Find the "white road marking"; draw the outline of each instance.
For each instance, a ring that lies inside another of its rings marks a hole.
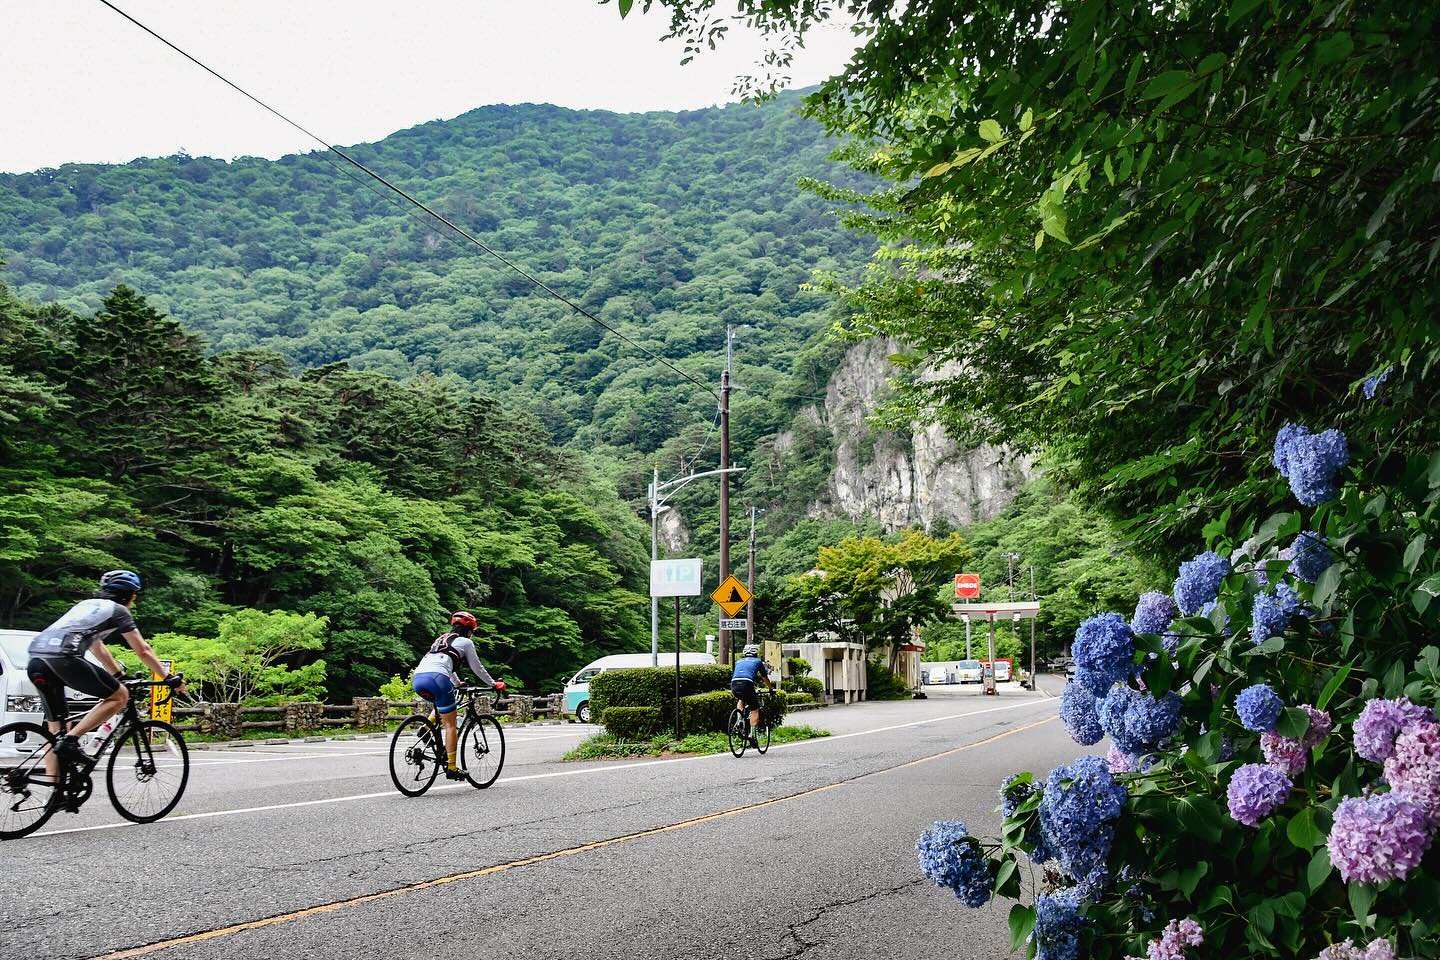
[[[399,793],[392,789],[370,793],[187,814],[165,818],[149,826],[157,826],[187,821],[299,808],[388,797],[399,798]],[[1029,707],[1049,706],[1049,700],[1032,700],[1026,702],[890,725],[826,737],[774,745],[771,750],[820,745],[845,739]],[[729,759],[729,753],[723,753],[606,765],[501,778],[497,783],[506,783],[600,774],[666,765]],[[35,833],[35,837],[60,835],[132,827],[138,825],[128,820],[110,823]],[[467,782],[435,785],[431,790],[472,789]]]

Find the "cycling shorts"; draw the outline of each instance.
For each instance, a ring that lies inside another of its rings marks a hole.
[[[46,720],[63,722],[68,717],[68,705],[65,693],[67,687],[88,695],[103,699],[114,693],[120,686],[118,679],[102,668],[83,657],[62,656],[56,657],[32,656],[27,666],[27,674],[41,696]]]
[[[732,693],[737,699],[745,704],[748,709],[752,710],[759,709],[760,703],[756,685],[753,681],[742,678],[732,679],[731,689]]]
[[[413,679],[413,689],[424,700],[434,703],[438,714],[444,715],[454,712],[457,708],[457,701],[455,684],[448,675],[436,672],[416,673]]]

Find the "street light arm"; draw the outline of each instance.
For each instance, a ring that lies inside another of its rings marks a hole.
[[[691,481],[707,477],[735,473],[744,472],[746,468],[742,467],[731,467],[707,471],[696,474],[690,474],[684,477],[654,485],[653,496],[657,505],[664,504],[669,497]],[[668,491],[668,496],[660,496],[661,491]]]

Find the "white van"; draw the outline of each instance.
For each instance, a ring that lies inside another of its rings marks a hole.
[[[565,712],[572,717],[572,722],[590,723],[589,683],[595,676],[608,670],[652,667],[652,657],[650,653],[609,655],[595,660],[578,671],[565,685]],[[715,656],[709,654],[681,652],[679,656],[679,665],[706,664],[716,664]],[[658,660],[659,667],[674,669],[676,665],[676,654],[660,653]]]
[[[5,629],[0,629],[0,726],[19,721],[28,721],[44,725],[43,708],[38,691],[30,681],[26,671],[29,662],[28,645],[37,632]],[[67,699],[73,713],[87,709],[96,702],[95,698],[73,691],[67,691]],[[19,757],[20,751],[15,742],[0,742],[0,766],[4,765],[5,759]],[[87,653],[87,658],[96,663],[93,653]]]

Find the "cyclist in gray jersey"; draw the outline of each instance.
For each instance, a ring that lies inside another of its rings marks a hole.
[[[478,623],[473,614],[458,610],[451,618],[452,631],[438,637],[416,667],[412,683],[414,690],[421,698],[433,703],[444,729],[444,737],[448,758],[446,779],[461,779],[464,775],[457,767],[457,703],[456,688],[460,682],[458,668],[463,663],[483,684],[504,690],[504,684],[495,681],[479,660],[472,637]]]
[[[124,670],[104,644],[117,633],[156,676],[169,676],[137,627],[130,610],[142,585],[138,574],[124,569],[103,573],[96,596],[76,604],[67,613],[31,639],[27,674],[40,694],[49,728],[60,736],[55,750],[64,757],[79,754],[78,738],[124,710],[130,693],[118,680]],[[100,698],[100,702],[67,731],[63,728],[68,715],[67,687]],[[93,652],[100,666],[86,659],[87,652]],[[57,766],[53,757],[46,757],[47,769]]]

